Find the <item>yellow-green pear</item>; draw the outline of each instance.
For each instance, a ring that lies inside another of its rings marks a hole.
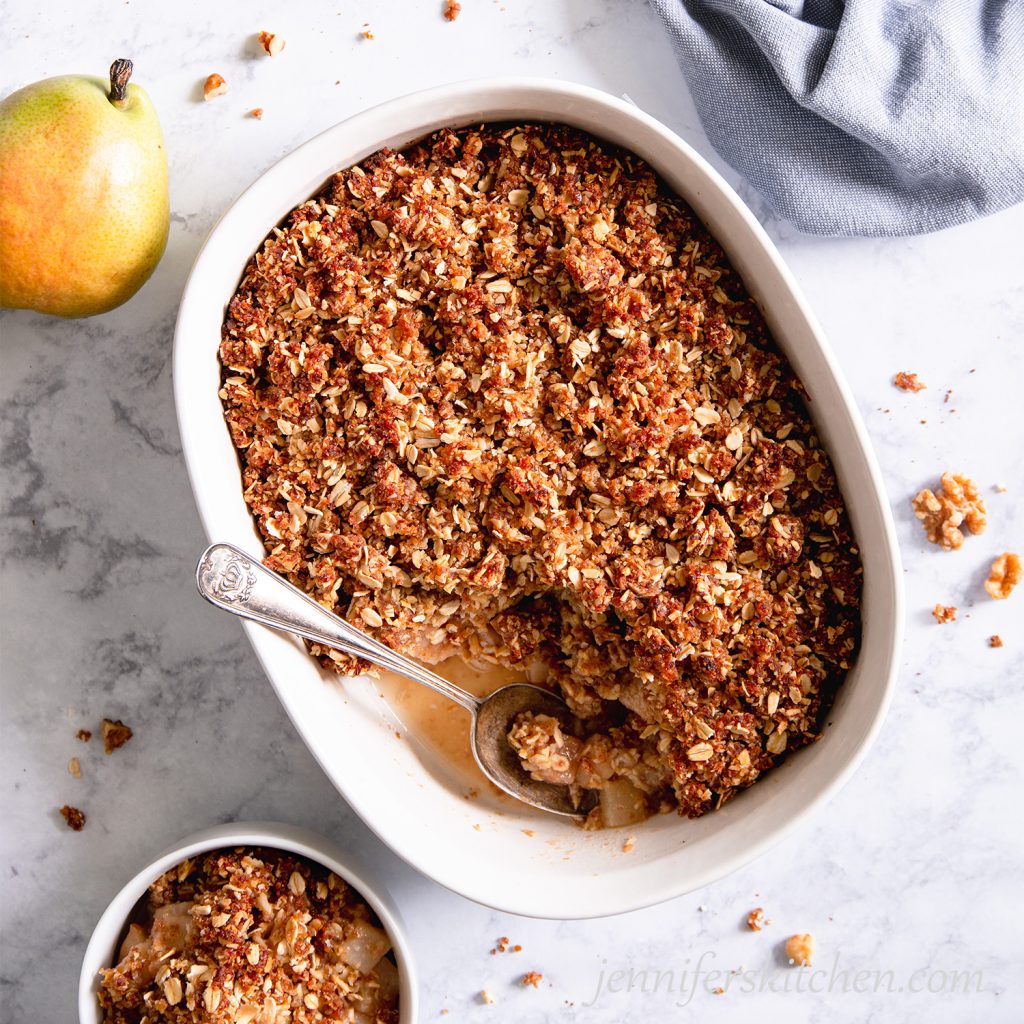
[[[63,76],[43,80],[17,91],[0,103],[0,307],[25,308],[66,317],[83,317],[105,312],[127,301],[152,274],[165,249],[170,224],[166,156],[157,115],[145,91],[130,82],[132,62],[121,59],[112,64],[109,82],[89,76]]]

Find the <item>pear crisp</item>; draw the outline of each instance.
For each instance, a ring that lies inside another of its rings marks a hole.
[[[398,1024],[398,973],[388,936],[361,897],[340,878],[320,865],[282,852],[257,848],[214,851],[179,864],[152,883],[124,938],[115,967],[101,971],[99,998],[105,1024],[306,1024],[325,1021],[346,1021],[355,1024]]]
[[[268,550],[266,565],[389,646],[430,663],[454,656],[523,669],[561,691],[578,721],[575,736],[538,720],[517,723],[512,738],[540,770],[602,793],[593,825],[621,824],[662,810],[700,816],[755,781],[792,750],[813,740],[858,647],[862,567],[836,476],[807,413],[806,395],[725,253],[690,210],[639,157],[564,126],[525,125],[442,130],[401,152],[382,150],[332,177],[320,193],[291,212],[255,253],[226,312],[220,345],[222,405],[241,463],[244,496]],[[349,675],[365,667],[342,653],[312,645],[322,664]]]

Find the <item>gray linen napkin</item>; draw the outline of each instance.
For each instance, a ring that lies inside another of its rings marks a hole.
[[[755,0],[649,0],[672,34],[677,55],[707,134],[718,153],[757,187],[779,215],[812,234],[892,236],[937,230],[983,216],[1024,200],[1024,0]]]

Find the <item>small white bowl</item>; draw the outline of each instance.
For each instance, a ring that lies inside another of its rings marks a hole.
[[[198,256],[182,297],[174,341],[174,387],[182,446],[201,518],[210,540],[231,542],[261,559],[264,552],[243,497],[238,460],[221,409],[218,352],[223,315],[248,260],[273,228],[299,203],[314,195],[331,175],[385,146],[399,149],[443,126],[523,120],[563,122],[638,153],[688,203],[726,250],[810,396],[810,413],[834,462],[864,562],[863,639],[857,663],[841,688],[822,737],[719,810],[692,821],[665,814],[638,826],[633,851],[624,855],[622,831],[584,832],[567,821],[483,793],[467,801],[465,780],[423,749],[366,680],[338,679],[322,672],[300,642],[256,624],[243,625],[284,707],[324,770],[351,805],[384,842],[424,874],[470,899],[514,914],[561,919],[595,917],[638,909],[705,886],[748,862],[792,831],[849,779],[881,726],[894,687],[903,620],[900,562],[888,502],[867,434],[839,366],[790,271],[756,219],[722,177],[684,141],[645,112],[608,94],[570,83],[525,78],[458,82],[390,101],[328,129],[269,168],[226,212]],[[863,301],[851,288],[850,305]]]
[[[334,843],[311,831],[286,824],[254,822],[221,825],[198,832],[164,853],[132,878],[113,899],[95,927],[83,960],[79,985],[79,1024],[102,1024],[102,1016],[97,997],[99,970],[113,966],[130,913],[151,884],[165,872],[188,858],[221,848],[263,847],[301,856],[331,870],[359,893],[377,916],[392,942],[399,973],[399,1002],[400,1024],[413,1024],[417,1019],[417,982],[410,948],[399,913],[384,890],[368,884],[362,868],[354,868],[350,857]]]

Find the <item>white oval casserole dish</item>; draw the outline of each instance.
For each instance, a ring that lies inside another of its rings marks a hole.
[[[222,848],[261,847],[298,855],[329,869],[354,888],[375,913],[391,940],[399,975],[399,1024],[414,1024],[417,1019],[418,986],[410,948],[399,913],[383,888],[370,883],[363,869],[355,867],[351,858],[334,843],[308,830],[289,825],[265,822],[245,822],[215,826],[196,833],[167,850],[130,880],[112,900],[96,925],[84,956],[79,981],[79,1024],[102,1024],[102,1012],[97,998],[99,970],[112,966],[126,928],[129,916],[152,882],[176,865],[189,858]]]
[[[329,176],[385,146],[398,149],[439,128],[485,121],[561,121],[637,152],[689,203],[726,250],[810,395],[813,420],[835,463],[865,566],[862,652],[837,696],[824,737],[717,811],[693,821],[667,814],[638,826],[636,848],[624,855],[622,831],[585,833],[570,823],[486,796],[465,800],[465,784],[416,745],[395,739],[396,720],[366,679],[336,681],[324,674],[297,641],[246,622],[249,637],[289,716],[331,780],[377,836],[418,870],[464,896],[510,913],[563,919],[601,916],[638,909],[704,886],[741,866],[777,842],[833,794],[856,768],[882,722],[894,682],[902,625],[901,579],[894,531],[880,476],[859,414],[820,329],[772,242],[736,194],[702,158],[666,127],[629,104],[588,87],[544,80],[514,79],[459,82],[387,102],[325,131],[270,168],[229,208],[200,252],[183,294],[175,335],[174,378],[181,439],[200,514],[210,540],[233,542],[260,558],[263,550],[243,499],[238,461],[221,412],[217,353],[223,314],[248,260],[272,228],[297,204],[315,194]]]

